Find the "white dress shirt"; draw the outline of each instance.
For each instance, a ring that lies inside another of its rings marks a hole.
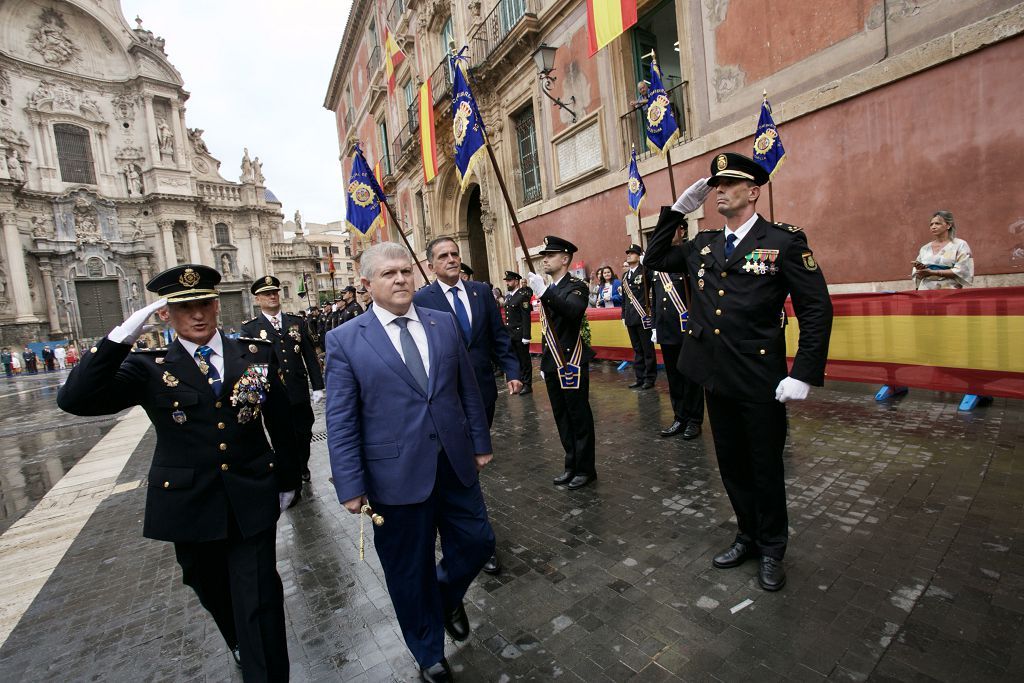
[[[402,316],[398,316],[380,306],[372,306],[369,310],[378,318],[395,349],[405,363],[405,359],[401,344],[400,336],[401,328],[392,322],[399,317],[411,320],[407,327],[420,353],[424,368],[429,379],[430,373],[429,348],[425,331],[423,325],[420,321],[415,306],[411,304],[408,311]]]
[[[473,316],[468,293],[463,281],[460,278],[456,285],[453,285],[457,290],[458,295],[465,307],[468,319],[471,327],[473,322]],[[452,300],[452,294],[449,292],[452,286],[447,285],[440,281],[437,282],[442,289],[446,299],[454,314],[454,303]]]
[[[725,236],[727,241],[729,234],[735,234],[736,238],[735,245],[738,245],[753,226],[759,217],[759,215],[755,212],[751,217],[734,231],[727,226],[725,228]]]
[[[277,329],[282,329],[283,321],[283,315],[279,310],[278,314],[274,315],[267,314],[266,312],[261,312],[267,319],[271,324],[271,326]],[[275,326],[275,317],[277,319],[277,323]]]
[[[224,379],[224,366],[223,343],[219,329],[205,345],[210,347],[212,350],[209,363],[214,366],[222,380]],[[178,340],[189,355],[192,356],[198,367],[198,360],[195,356],[195,352],[201,345],[195,343],[178,336]]]

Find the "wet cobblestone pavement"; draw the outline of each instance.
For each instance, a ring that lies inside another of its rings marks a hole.
[[[448,657],[460,681],[556,680],[891,681],[1013,681],[1024,679],[1024,494],[1024,404],[1000,399],[970,414],[957,413],[958,396],[916,391],[896,402],[875,404],[870,386],[840,384],[812,391],[810,402],[791,408],[786,468],[792,532],[787,558],[788,584],[781,593],[767,594],[757,587],[754,562],[726,571],[711,568],[711,556],[731,542],[735,524],[717,473],[709,431],[693,442],[658,437],[671,415],[663,376],[656,391],[635,393],[611,366],[597,366],[592,376],[592,400],[597,424],[599,481],[572,493],[549,483],[561,468],[561,453],[543,390],[526,397],[500,396],[494,429],[496,458],[482,478],[504,568],[498,577],[481,575],[466,597],[473,634],[465,644],[448,644]],[[0,680],[219,681],[241,679],[212,622],[181,582],[171,546],[140,537],[144,490],[129,485],[144,480],[153,443],[149,433],[118,478],[128,489],[102,502],[0,651]],[[314,494],[282,517],[279,527],[279,569],[285,584],[293,681],[415,681],[419,674],[401,639],[370,540],[365,563],[358,560],[358,520],[339,507],[330,484],[325,442],[314,442]]]

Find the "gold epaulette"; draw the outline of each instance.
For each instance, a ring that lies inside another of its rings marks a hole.
[[[780,222],[775,222],[771,224],[776,228],[792,233],[803,231],[801,230],[803,229],[797,226]]]

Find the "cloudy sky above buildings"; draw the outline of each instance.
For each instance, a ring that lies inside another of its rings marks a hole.
[[[331,71],[351,5],[350,0],[291,0],[287,2],[251,0],[122,0],[123,14],[134,29],[137,14],[143,21],[143,27],[166,39],[167,56],[181,74],[190,97],[186,114],[187,126],[204,129],[203,138],[213,155],[221,161],[221,175],[230,181],[238,181],[243,148],[247,146],[251,157],[260,156],[267,185],[282,202],[287,221],[298,208],[306,222],[325,223],[342,219],[343,185],[334,115],[322,107]]]

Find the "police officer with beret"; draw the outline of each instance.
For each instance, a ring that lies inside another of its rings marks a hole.
[[[596,480],[595,436],[593,415],[589,402],[589,362],[596,355],[582,337],[582,328],[588,303],[589,289],[586,283],[568,272],[571,259],[577,248],[573,243],[555,236],[546,236],[541,252],[544,272],[552,278],[553,284],[548,285],[541,276],[530,272],[527,277],[528,284],[541,303],[543,350],[541,366],[554,418],[565,454],[564,472],[552,480],[555,485],[565,485],[570,489],[578,489]]]
[[[293,458],[296,448],[286,393],[270,342],[254,339],[230,339],[217,328],[219,272],[206,266],[186,264],[158,273],[146,287],[163,298],[131,315],[81,358],[58,393],[57,402],[61,409],[76,415],[108,415],[136,405],[143,406],[156,430],[156,445],[148,477],[143,533],[147,538],[173,542],[184,583],[192,588],[218,627],[247,681],[287,680],[289,670],[282,584],[276,569],[275,542],[277,520],[299,487],[299,469]],[[177,337],[166,349],[132,350],[150,315],[165,306]]]
[[[531,336],[531,301],[533,294],[531,288],[521,286],[523,277],[512,271],[506,271],[504,281],[508,292],[504,302],[506,326],[510,337],[512,350],[518,360],[520,368],[520,376],[523,386],[519,393],[520,395],[532,393],[532,361],[529,347]]]
[[[786,401],[806,399],[810,385],[822,386],[832,322],[832,307],[825,280],[801,229],[784,223],[770,223],[755,212],[761,186],[770,179],[762,167],[747,156],[723,152],[711,161],[711,178],[694,183],[671,208],[663,208],[644,260],[654,270],[686,273],[691,282],[692,304],[679,365],[680,371],[706,388],[706,401],[721,475],[740,527],[732,545],[712,560],[715,568],[730,568],[759,556],[758,582],[764,590],[781,590],[786,579],[783,561],[789,535],[782,455],[787,432]],[[725,218],[725,229],[701,231],[695,239],[680,246],[670,244],[678,228],[685,223],[684,215],[698,208],[713,190],[718,212]],[[790,295],[799,324],[799,341],[792,367],[787,369],[785,300]]]
[[[634,362],[635,382],[628,387],[646,390],[654,387],[657,374],[657,362],[654,345],[652,340],[653,318],[651,307],[652,299],[652,281],[647,269],[639,262],[644,249],[638,244],[632,244],[625,250],[627,269],[622,278],[622,302],[621,313],[634,353]]]
[[[282,311],[280,301],[280,282],[278,278],[267,275],[256,280],[250,287],[262,314],[242,324],[241,332],[243,336],[263,339],[271,342],[282,371],[290,403],[292,422],[299,448],[296,459],[300,463],[302,480],[306,482],[311,481],[308,467],[312,429],[315,419],[310,402],[309,384],[312,384],[312,403],[320,403],[324,397],[324,383],[320,365],[312,340],[306,331],[305,321],[299,317]],[[298,502],[298,495],[293,504]]]

